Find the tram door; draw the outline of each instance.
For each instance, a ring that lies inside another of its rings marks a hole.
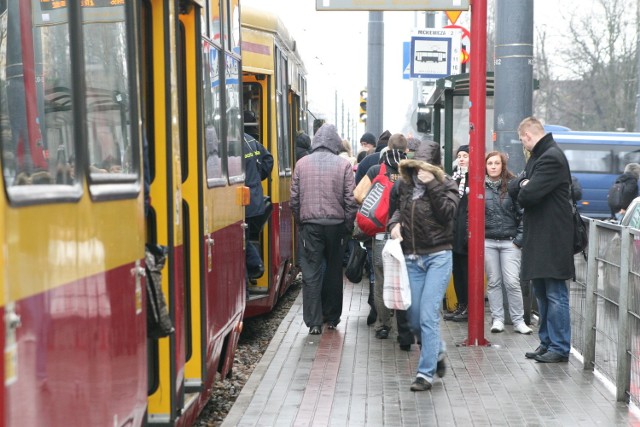
[[[184,405],[184,367],[186,355],[185,288],[185,272],[188,249],[184,244],[185,208],[182,198],[182,178],[183,172],[180,142],[182,120],[178,112],[178,96],[180,92],[178,66],[184,47],[180,42],[183,38],[182,27],[172,23],[172,17],[177,16],[177,11],[173,9],[175,3],[158,0],[147,0],[142,3],[141,18],[143,22],[141,33],[142,46],[141,77],[143,85],[143,117],[148,147],[148,162],[151,177],[150,190],[150,207],[147,217],[147,243],[165,246],[168,252],[167,261],[162,273],[162,286],[175,332],[168,337],[148,340],[149,363],[148,408],[148,424],[173,422],[177,419]]]

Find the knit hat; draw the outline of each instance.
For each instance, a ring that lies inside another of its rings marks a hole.
[[[469,145],[461,145],[456,152],[456,155],[462,151],[469,153]]]
[[[408,144],[407,148],[411,151],[416,151],[418,148],[421,142],[419,139],[412,137],[410,137],[406,139]]]
[[[388,141],[391,136],[391,133],[387,130],[385,130],[380,136],[377,142],[376,148],[376,152],[378,152],[388,145]]]
[[[364,142],[369,145],[374,146],[376,145],[376,140],[375,136],[371,133],[369,132],[365,132],[360,139],[360,142]]]

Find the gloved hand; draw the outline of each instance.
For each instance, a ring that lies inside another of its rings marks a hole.
[[[404,240],[402,239],[401,230],[401,225],[400,223],[396,223],[392,228],[390,232],[390,235],[392,239],[399,239],[400,241]]]
[[[429,183],[430,182],[435,179],[435,176],[430,172],[422,169],[418,171],[417,176],[418,180],[425,184]]]

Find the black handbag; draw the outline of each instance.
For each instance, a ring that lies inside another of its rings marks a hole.
[[[367,252],[366,250],[359,241],[354,241],[354,245],[349,258],[347,264],[345,271],[345,275],[350,282],[354,283],[358,283],[362,280],[363,276],[363,272],[364,266],[366,260]]]
[[[573,185],[570,189],[571,201],[572,205],[573,223],[573,251],[574,255],[580,253],[582,253],[586,261],[587,258],[586,251],[588,244],[588,233],[586,225],[583,220],[577,208],[576,202],[573,196]]]

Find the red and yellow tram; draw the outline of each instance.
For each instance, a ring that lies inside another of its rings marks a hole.
[[[269,12],[245,7],[242,14],[242,63],[243,85],[243,110],[257,119],[250,128],[254,135],[274,156],[274,166],[270,179],[263,181],[264,194],[269,196],[273,205],[272,215],[259,236],[251,236],[261,249],[266,271],[265,275],[250,285],[245,317],[253,316],[271,311],[278,299],[287,289],[296,277],[298,270],[295,260],[295,235],[289,201],[290,195],[291,172],[295,164],[295,138],[298,131],[307,131],[307,93],[306,72],[296,43],[278,17]],[[249,129],[247,122],[244,129]]]
[[[0,11],[0,139],[3,194],[0,198],[1,285],[0,308],[6,324],[0,336],[5,351],[4,386],[0,395],[0,426],[101,426],[190,425],[205,404],[215,377],[230,374],[245,309],[244,210],[249,195],[243,181],[240,57],[240,10],[238,0],[141,0],[96,0],[79,2],[7,0]],[[174,331],[164,338],[148,338],[145,245],[166,248],[167,259],[160,284]]]

